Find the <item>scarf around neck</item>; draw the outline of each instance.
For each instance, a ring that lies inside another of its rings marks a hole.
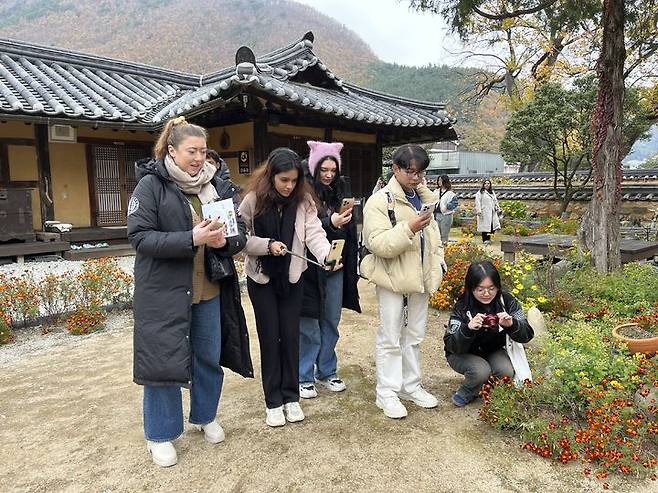
[[[206,161],[197,175],[193,176],[184,171],[177,165],[172,157],[168,154],[164,161],[165,167],[170,177],[185,195],[197,195],[202,204],[206,204],[218,200],[219,196],[211,181],[216,171],[215,167]]]
[[[292,251],[297,205],[288,201],[284,201],[280,209],[277,205],[273,204],[254,218],[253,222],[255,235],[261,237],[283,242],[289,251]],[[289,273],[291,256],[288,254],[283,256],[277,256],[267,255],[259,257],[263,272],[270,278],[270,282],[284,298],[289,292]]]

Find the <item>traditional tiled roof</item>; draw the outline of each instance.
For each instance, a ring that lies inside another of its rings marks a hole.
[[[365,124],[389,127],[446,127],[453,133],[451,126],[455,121],[447,112],[444,104],[418,101],[372,91],[344,82],[329,70],[313,52],[313,34],[308,32],[300,41],[256,59],[248,48],[238,49],[238,58],[243,58],[236,66],[205,75],[188,74],[145,65],[88,55],[9,40],[0,40],[0,114],[29,116],[116,123],[149,129],[158,127],[169,118],[180,115],[196,115],[225,104],[246,90],[315,112]]]
[[[10,40],[0,40],[0,113],[44,116],[66,119],[104,120],[114,122],[147,123],[156,109],[180,96],[194,85],[195,78],[186,74],[164,70],[144,65],[97,57]]]

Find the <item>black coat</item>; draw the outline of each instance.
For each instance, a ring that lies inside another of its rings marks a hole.
[[[516,342],[523,343],[529,342],[534,337],[534,332],[527,319],[520,304],[510,293],[502,292],[504,304],[492,303],[488,310],[482,311],[494,314],[503,310],[513,317],[512,326],[500,332],[493,332],[482,329],[474,331],[467,326],[470,320],[467,310],[461,300],[456,304],[450,317],[444,339],[445,350],[446,354],[473,354],[478,356],[485,357],[494,352],[505,347],[506,335]],[[477,313],[471,313],[473,317]]]
[[[128,207],[128,237],[136,252],[134,273],[135,289],[133,301],[134,319],[134,345],[133,378],[136,383],[144,385],[175,385],[188,386],[191,381],[191,348],[189,339],[191,319],[193,261],[197,249],[192,242],[193,220],[188,200],[169,176],[162,160],[144,159],[136,163],[137,184]],[[220,282],[222,346],[220,364],[246,377],[253,377],[246,323],[241,305],[238,281],[235,275]],[[239,218],[240,235],[227,239],[227,246],[215,251],[220,255],[230,258],[243,249],[246,242],[246,227]],[[214,178],[213,183],[221,199],[232,198],[236,192],[232,183]]]
[[[342,228],[334,228],[325,209],[318,213],[329,242],[338,239],[345,239],[345,244],[343,252],[343,294],[342,307],[361,313],[357,283],[359,278],[357,272],[357,256],[358,242],[355,221],[351,221]],[[310,318],[319,319],[324,318],[323,310],[326,291],[326,282],[327,276],[334,275],[310,263],[303,274],[304,289],[301,316]],[[314,259],[310,252],[306,252],[310,259]]]

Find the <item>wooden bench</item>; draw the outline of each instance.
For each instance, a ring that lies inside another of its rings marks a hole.
[[[16,257],[17,263],[24,263],[24,256],[51,253],[62,254],[70,249],[70,243],[65,241],[49,241],[45,242],[41,241],[32,241],[30,242],[0,244],[0,257]]]
[[[541,234],[533,236],[511,239],[501,240],[501,249],[504,255],[505,261],[514,261],[516,252],[522,250],[535,255],[554,255],[558,258],[573,246],[578,239],[574,236],[548,234]],[[658,242],[651,242],[642,240],[628,239],[621,239],[620,243],[621,257],[622,263],[625,263],[652,258],[658,254]]]
[[[84,260],[97,258],[135,255],[135,251],[129,243],[110,245],[106,247],[72,249],[64,253],[64,258],[67,260]]]

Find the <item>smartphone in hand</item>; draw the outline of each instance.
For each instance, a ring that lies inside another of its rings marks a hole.
[[[344,247],[345,241],[344,239],[339,239],[337,240],[333,240],[331,246],[330,251],[326,258],[325,264],[330,265],[340,261],[342,257],[342,252]]]
[[[421,210],[420,208],[419,214],[433,213],[437,204],[437,202],[433,202],[435,203],[423,204],[421,206]]]
[[[351,198],[343,198],[342,201],[341,206],[338,213],[342,215],[343,213],[349,209],[353,208],[355,203],[355,198],[353,197]]]

